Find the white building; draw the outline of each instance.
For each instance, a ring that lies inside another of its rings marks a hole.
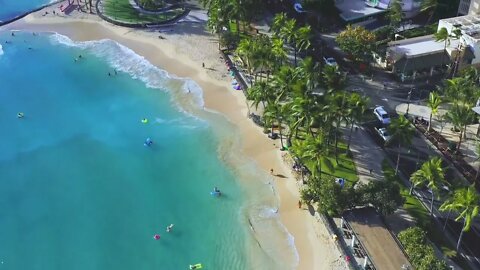
[[[364,21],[373,20],[385,13],[386,13],[390,5],[393,0],[335,0],[335,5],[339,12],[340,17],[347,23],[355,23]],[[406,18],[410,18],[414,16],[419,12],[421,5],[422,0],[401,0],[402,9]]]
[[[480,66],[480,15],[469,15],[464,16],[440,20],[437,31],[445,27],[449,33],[453,35],[453,31],[458,28],[461,32],[461,36],[458,38],[451,37],[445,44],[445,41],[436,41],[434,35],[425,36],[391,42],[388,44],[387,55],[388,62],[393,72],[399,76],[402,80],[409,79],[417,79],[423,77],[428,77],[447,70],[452,71],[456,71],[468,65]]]
[[[459,46],[473,52],[474,57],[470,63],[470,64],[475,65],[480,65],[480,15],[466,15],[468,16],[463,16],[439,20],[438,31],[442,28],[446,28],[449,33],[456,29],[460,30],[462,34],[460,38],[460,42]],[[451,51],[449,54],[453,56]]]

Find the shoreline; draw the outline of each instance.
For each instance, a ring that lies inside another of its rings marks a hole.
[[[177,28],[190,27],[186,25],[173,25],[170,32],[161,33],[167,39],[159,39],[157,33],[118,27],[105,22],[96,16],[80,13],[77,18],[61,17],[44,17],[40,15],[43,10],[32,14],[11,24],[1,27],[0,30],[20,30],[44,32],[55,32],[67,36],[75,41],[81,41],[105,39],[111,39],[129,48],[146,59],[154,65],[160,67],[169,73],[182,78],[192,79],[202,88],[205,108],[220,113],[231,123],[237,127],[241,141],[242,154],[255,161],[256,165],[266,173],[273,167],[275,175],[282,175],[282,177],[274,177],[279,199],[279,208],[280,220],[294,239],[294,243],[300,259],[297,269],[343,269],[344,265],[339,253],[323,224],[319,223],[305,210],[299,211],[297,203],[299,196],[297,183],[288,166],[283,160],[279,149],[278,142],[270,140],[263,133],[261,128],[256,126],[251,120],[246,117],[248,110],[243,93],[231,89],[226,69],[221,61],[219,51],[215,51],[217,46],[216,39],[213,35],[206,35],[200,31],[205,46],[183,46],[170,37],[177,32],[182,32]],[[209,51],[210,55],[205,52],[199,52],[204,58],[196,59],[191,54],[191,50]],[[202,68],[202,63],[206,64],[207,69]],[[211,58],[216,52],[216,59]]]

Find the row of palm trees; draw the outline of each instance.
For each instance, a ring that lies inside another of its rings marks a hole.
[[[453,212],[457,213],[457,217],[455,221],[463,220],[463,227],[458,239],[456,249],[459,250],[460,245],[462,238],[464,232],[468,231],[474,218],[478,215],[480,204],[480,196],[477,192],[473,184],[471,186],[459,188],[453,191],[440,207],[439,210]],[[442,160],[438,157],[434,157],[422,164],[420,169],[413,173],[410,178],[412,184],[411,186],[410,193],[412,193],[414,187],[425,186],[429,189],[431,194],[430,209],[430,214],[433,215],[433,208],[434,198],[438,198],[439,191],[445,186],[449,185],[445,177],[445,169],[442,165]]]
[[[458,131],[459,136],[455,152],[459,151],[463,139],[468,125],[475,123],[477,117],[472,108],[476,105],[477,101],[480,97],[480,89],[478,85],[480,76],[475,68],[467,68],[461,72],[460,76],[445,80],[444,85],[437,90],[430,93],[427,101],[427,105],[430,109],[429,124],[426,132],[433,130],[431,125],[433,117],[438,114],[440,106],[445,103],[448,103],[448,109],[444,119],[452,124]],[[472,221],[478,214],[480,202],[480,196],[473,185],[459,188],[453,191],[440,207],[439,210],[444,211],[455,212],[457,215],[456,221],[463,220],[463,226],[457,242],[457,250],[459,249],[463,234],[470,229]],[[450,185],[445,176],[445,169],[442,164],[442,159],[438,157],[433,157],[425,162],[420,168],[410,176],[411,185],[410,194],[415,187],[426,186],[429,190],[431,194],[430,205],[430,212],[433,216],[433,207],[434,199],[439,197],[440,190],[446,186]]]
[[[310,27],[298,27],[294,19],[287,19],[286,15],[281,13],[274,18],[271,36],[259,35],[241,40],[236,52],[249,73],[253,78],[252,85],[247,91],[247,98],[254,107],[261,113],[265,131],[273,135],[277,132],[280,138],[282,149],[289,149],[300,163],[307,165],[311,172],[310,179],[307,183],[308,188],[320,188],[316,184],[325,182],[316,181],[325,177],[325,171],[333,172],[340,162],[340,156],[339,144],[341,140],[342,130],[348,132],[347,152],[350,146],[351,138],[355,125],[362,121],[365,112],[369,105],[369,99],[358,94],[345,91],[346,77],[336,66],[322,65],[316,62],[309,56],[297,62],[296,56],[299,51],[307,51],[310,46]],[[289,48],[293,54],[293,61],[289,61],[288,56]]]
[[[278,70],[288,59],[288,52],[286,44],[291,45],[294,55],[294,66],[297,66],[297,56],[299,52],[306,51],[311,45],[311,30],[310,26],[298,26],[295,19],[288,19],[284,13],[279,13],[274,19],[272,27],[273,35],[269,37],[265,35],[247,36],[242,39],[237,46],[236,53],[244,63],[250,76],[254,77],[252,84],[257,81],[257,75],[266,73],[268,81],[271,70]],[[304,64],[310,65],[304,68],[316,69],[310,71],[308,75],[314,76],[318,76],[318,68],[313,61]],[[312,88],[315,80],[309,80],[308,84]]]

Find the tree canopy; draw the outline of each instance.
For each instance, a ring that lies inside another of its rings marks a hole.
[[[340,32],[336,39],[337,42],[341,49],[351,56],[354,60],[363,61],[368,61],[371,57],[371,53],[373,50],[375,45],[376,37],[373,33],[360,26],[354,26],[348,25],[344,31]]]

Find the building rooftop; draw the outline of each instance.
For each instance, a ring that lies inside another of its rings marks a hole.
[[[440,20],[441,22],[449,24],[461,30],[463,34],[465,34],[475,39],[480,39],[480,16],[478,15],[468,15],[464,16],[456,17],[445,19]]]
[[[388,230],[378,214],[371,208],[362,208],[348,211],[342,215],[356,234],[361,242],[365,247],[373,263],[377,269],[388,270],[398,270],[405,266],[411,266],[406,256],[403,252],[399,245]]]
[[[389,53],[392,53],[397,56],[393,58],[408,57],[416,57],[431,54],[435,54],[443,51],[444,49],[445,43],[436,41],[433,35],[424,36],[423,37],[407,39],[389,43]],[[457,39],[455,40],[451,40],[449,45],[447,45],[447,50],[449,50],[457,48],[461,40]]]
[[[385,13],[386,11],[381,9],[369,6],[366,4],[365,0],[335,0],[335,5],[340,12],[340,17],[347,22],[362,18],[367,17],[378,14]]]

